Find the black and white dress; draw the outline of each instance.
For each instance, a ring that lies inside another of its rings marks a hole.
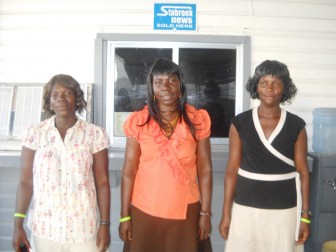
[[[258,118],[257,108],[238,114],[232,121],[238,132],[242,143],[242,158],[238,174],[235,197],[232,212],[232,216],[228,240],[226,244],[225,252],[235,252],[239,251],[250,252],[290,252],[303,251],[303,246],[295,246],[295,240],[297,236],[299,223],[298,212],[301,208],[300,182],[294,164],[294,146],[300,132],[305,126],[305,122],[299,117],[283,109],[278,124],[268,139],[264,135]]]

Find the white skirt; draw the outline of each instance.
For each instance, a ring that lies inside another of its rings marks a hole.
[[[69,243],[62,243],[51,240],[41,238],[36,236],[32,234],[31,237],[31,242],[30,242],[32,247],[31,252],[46,252],[44,251],[53,252],[59,252],[63,251],[74,252],[99,252],[99,250],[96,245],[96,240],[88,241],[89,242]]]
[[[304,245],[296,246],[295,243],[295,234],[297,214],[296,207],[288,209],[275,210],[271,209],[261,209],[243,206],[235,203],[233,204],[231,221],[228,239],[225,244],[225,252],[287,252],[304,252]]]

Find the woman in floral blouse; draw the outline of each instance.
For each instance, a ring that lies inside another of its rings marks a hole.
[[[16,251],[20,251],[19,246],[23,244],[35,251],[76,251],[80,252],[87,251],[104,251],[108,248],[110,241],[110,189],[108,177],[108,153],[107,149],[109,145],[108,137],[103,129],[95,125],[82,120],[76,116],[76,112],[81,112],[85,109],[86,103],[83,92],[78,82],[69,75],[60,74],[53,77],[45,87],[43,108],[48,119],[29,127],[23,137],[21,175],[17,194],[15,218],[15,229],[13,237],[13,246]],[[23,227],[23,221],[30,203],[28,226],[33,236],[29,242]]]
[[[207,239],[210,234],[210,229],[212,173],[209,138],[210,134],[210,119],[208,113],[204,110],[197,110],[186,103],[187,95],[180,68],[172,61],[165,59],[159,59],[152,67],[149,75],[148,88],[148,104],[143,110],[132,113],[124,125],[124,129],[127,139],[121,189],[121,216],[119,230],[120,238],[125,242],[125,250],[136,251],[197,251],[198,241]]]

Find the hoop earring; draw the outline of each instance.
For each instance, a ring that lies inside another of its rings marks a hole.
[[[154,103],[156,100],[156,98],[154,94],[153,97]]]

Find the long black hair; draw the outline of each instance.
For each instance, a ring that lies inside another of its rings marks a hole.
[[[296,96],[298,90],[292,80],[288,69],[286,65],[278,61],[274,60],[266,60],[256,67],[255,72],[253,77],[249,79],[246,85],[246,89],[250,94],[251,98],[255,99],[259,99],[259,96],[257,92],[257,89],[260,78],[266,76],[270,75],[278,78],[282,80],[283,86],[283,93],[280,102],[281,104],[290,103],[292,99]]]
[[[180,83],[180,97],[178,101],[177,111],[178,113],[179,121],[181,123],[182,117],[190,130],[193,137],[196,141],[196,129],[194,125],[188,116],[186,109],[187,99],[187,92],[186,87],[184,83],[183,77],[183,73],[181,69],[177,64],[170,60],[165,58],[159,58],[151,67],[148,76],[147,85],[147,89],[148,99],[147,101],[149,113],[148,117],[146,121],[143,125],[145,125],[153,118],[154,121],[158,123],[161,129],[166,129],[167,125],[162,119],[160,115],[160,111],[158,105],[155,100],[154,97],[153,82],[154,76],[161,75],[172,75],[170,74],[176,75]]]

